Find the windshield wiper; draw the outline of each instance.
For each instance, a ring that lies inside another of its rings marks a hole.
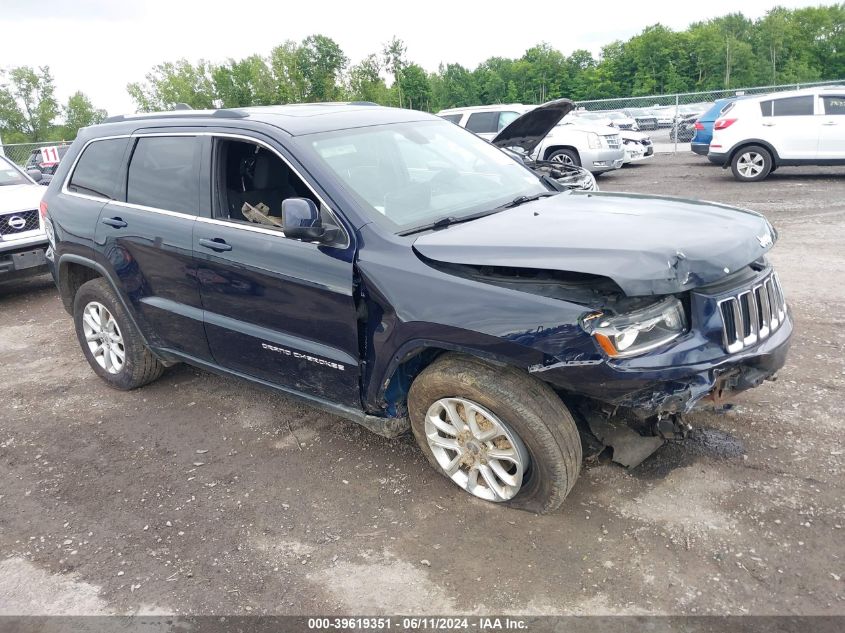
[[[548,192],[543,192],[530,196],[521,195],[517,197],[510,202],[498,207],[504,209],[507,208],[511,208],[519,206],[528,202],[534,201],[542,198],[557,195],[561,192],[558,191],[546,191]]]
[[[460,217],[456,216],[447,216],[439,219],[431,223],[412,228],[399,233],[399,235],[405,236],[429,230],[444,228],[452,225],[469,221],[493,214],[508,208],[516,207],[522,204],[542,198],[556,195],[561,192],[555,191],[548,191],[530,196],[520,196],[507,203],[491,209]]]

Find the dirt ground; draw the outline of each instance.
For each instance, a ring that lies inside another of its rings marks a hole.
[[[561,511],[540,517],[475,500],[432,471],[409,438],[386,441],[350,423],[258,388],[183,366],[171,369],[160,381],[129,394],[110,390],[88,369],[50,278],[39,278],[0,289],[0,379],[4,404],[0,417],[0,614],[84,613],[271,614],[358,613],[667,614],[845,614],[845,441],[843,328],[845,324],[845,168],[783,168],[763,183],[741,184],[699,156],[664,156],[599,178],[601,189],[697,197],[744,206],[767,214],[781,234],[773,255],[798,325],[791,356],[778,381],[745,394],[731,413],[690,415],[692,425],[709,429],[704,441],[667,445],[635,471],[604,463],[587,465]]]

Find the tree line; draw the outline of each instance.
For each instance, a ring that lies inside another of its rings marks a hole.
[[[531,47],[519,58],[491,57],[472,69],[457,63],[444,63],[431,73],[409,59],[405,42],[395,37],[353,65],[336,40],[315,33],[299,42],[288,40],[272,49],[267,57],[256,54],[219,63],[181,59],[156,65],[142,80],[126,86],[139,111],[167,110],[181,102],[198,109],[322,101],[355,100],[433,111],[449,107],[513,102],[538,103],[563,96],[578,100],[726,89],[750,86],[845,78],[845,2],[833,5],[795,9],[776,7],[754,21],[737,12],[693,24],[679,32],[656,23],[626,41],[614,41],[604,46],[598,58],[585,49],[566,55],[545,42]],[[50,68],[18,67],[0,73],[0,129],[4,142],[73,139],[79,127],[101,121],[107,115],[79,91],[62,106],[56,101]]]
[[[255,55],[218,64],[202,60],[194,64],[184,59],[155,66],[142,82],[129,83],[128,90],[140,110],[168,109],[180,101],[197,108],[232,107],[314,101],[355,100],[434,111],[449,107],[511,102],[536,103],[563,96],[577,100],[725,89],[761,85],[845,78],[845,2],[833,5],[790,10],[777,6],[755,21],[737,12],[694,24],[679,32],[656,23],[626,41],[613,41],[602,48],[598,59],[588,50],[576,50],[567,56],[545,42],[529,48],[520,58],[491,57],[472,70],[458,63],[441,64],[435,72],[428,72],[408,58],[405,44],[396,37],[352,66],[338,43],[323,35],[311,35],[300,42],[287,41],[273,49],[267,57]]]

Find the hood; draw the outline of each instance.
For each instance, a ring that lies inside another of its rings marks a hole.
[[[632,194],[567,192],[471,221],[421,235],[414,243],[415,250],[426,258],[445,263],[542,269],[597,275],[613,279],[627,296],[661,295],[680,292],[715,282],[757,260],[773,246],[776,234],[766,219],[757,213],[708,202]]]
[[[557,133],[562,133],[566,131],[587,132],[592,132],[603,136],[620,134],[620,129],[610,126],[600,124],[602,123],[591,121],[567,121],[557,126],[552,132],[553,135]]]
[[[47,188],[37,184],[20,184],[18,185],[8,185],[0,186],[0,213],[38,209],[41,200]]]
[[[574,109],[576,105],[569,99],[558,99],[541,105],[525,113],[513,121],[498,133],[491,142],[499,148],[519,147],[529,156],[537,146],[564,116]]]

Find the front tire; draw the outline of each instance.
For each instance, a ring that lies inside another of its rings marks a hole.
[[[409,391],[408,402],[412,431],[423,453],[436,470],[474,496],[537,513],[551,512],[561,505],[577,479],[582,459],[582,446],[576,425],[566,406],[549,386],[513,367],[494,367],[476,358],[450,353],[439,358],[416,378]]]
[[[142,338],[109,284],[104,278],[97,278],[87,282],[80,287],[75,296],[73,312],[76,333],[83,352],[94,372],[111,387],[120,390],[132,390],[155,380],[163,374],[164,367],[145,345]]]
[[[772,170],[773,164],[772,155],[766,148],[759,146],[748,146],[737,151],[733,157],[731,163],[731,169],[735,179],[744,182],[750,182],[759,181],[765,179]]]

